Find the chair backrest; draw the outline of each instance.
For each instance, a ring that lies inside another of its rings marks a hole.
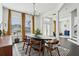
[[[50,40],[49,39],[48,44],[58,44],[60,42],[56,39],[52,40]]]
[[[30,42],[30,46],[33,46],[31,47],[37,50],[42,49],[43,45],[42,47],[42,41],[31,39]]]
[[[32,45],[39,45],[43,42],[33,39],[31,39],[30,42]]]
[[[26,38],[26,43],[30,44],[30,39],[27,35],[26,37],[25,40]]]
[[[58,44],[60,42],[56,39],[55,39],[53,44]]]

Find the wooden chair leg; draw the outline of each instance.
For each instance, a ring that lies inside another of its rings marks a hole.
[[[25,54],[27,54],[28,48],[28,44],[26,50]]]
[[[48,50],[47,48],[47,52],[48,54]]]
[[[41,52],[39,49],[39,55],[40,57]]]
[[[56,48],[59,56],[60,56],[59,50],[60,49]]]
[[[42,55],[44,56],[44,49],[46,48],[43,47]]]
[[[29,56],[30,56],[31,48],[30,46],[29,52]]]
[[[42,55],[44,56],[44,51],[42,51]]]
[[[52,51],[50,49],[50,54],[52,57]]]
[[[23,44],[23,49],[22,47],[23,51],[25,46],[25,41]]]
[[[49,50],[47,49],[48,56],[50,54]],[[51,55],[52,55],[52,54],[51,53]]]

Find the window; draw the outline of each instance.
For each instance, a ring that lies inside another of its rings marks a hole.
[[[31,16],[30,15],[26,15],[25,22],[25,26],[26,30],[25,28],[26,32],[27,33],[31,33]]]
[[[52,19],[48,18],[44,18],[43,23],[43,34],[47,36],[48,36],[52,35],[53,34],[53,30],[52,29],[52,33],[51,35],[51,28],[53,27],[52,24]]]
[[[12,11],[11,23],[12,27],[12,33],[17,33],[15,34],[19,33],[17,34],[21,35],[21,21],[22,17],[21,19],[21,13],[19,13]]]
[[[20,40],[21,42],[22,40],[22,32],[21,31],[22,19],[21,13],[16,12],[12,11],[11,12],[11,31],[14,36],[13,39],[15,39],[17,36]],[[14,41],[15,40],[13,40],[13,41]]]

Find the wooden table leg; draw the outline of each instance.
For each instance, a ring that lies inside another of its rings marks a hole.
[[[43,50],[42,55],[44,56],[45,45],[43,43]]]
[[[27,54],[28,48],[28,43],[27,46],[25,54]]]
[[[60,55],[58,47],[56,48],[59,56],[60,56]]]
[[[25,41],[23,44],[23,51],[25,46]]]

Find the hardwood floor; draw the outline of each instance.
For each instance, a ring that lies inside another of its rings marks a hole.
[[[70,50],[67,55],[68,56],[79,56],[79,46],[71,42],[66,39],[64,39],[60,38],[60,41],[61,47],[65,48]],[[22,52],[22,53],[26,51],[23,50],[22,49],[22,45],[23,46],[21,43],[21,42],[17,44],[21,47],[21,49],[20,51],[22,50]],[[24,56],[25,52],[24,54],[21,56]],[[62,51],[59,52],[62,53]],[[67,50],[66,51],[67,53]],[[65,52],[65,51],[64,50],[64,52]],[[34,53],[33,52],[33,54],[34,54]],[[25,54],[25,56],[26,56],[26,55]],[[66,56],[66,55],[65,54],[65,56]]]
[[[79,56],[79,46],[71,42],[70,42],[66,39],[64,39],[60,38],[61,46],[62,46],[66,48],[70,49],[70,51],[67,56]]]

